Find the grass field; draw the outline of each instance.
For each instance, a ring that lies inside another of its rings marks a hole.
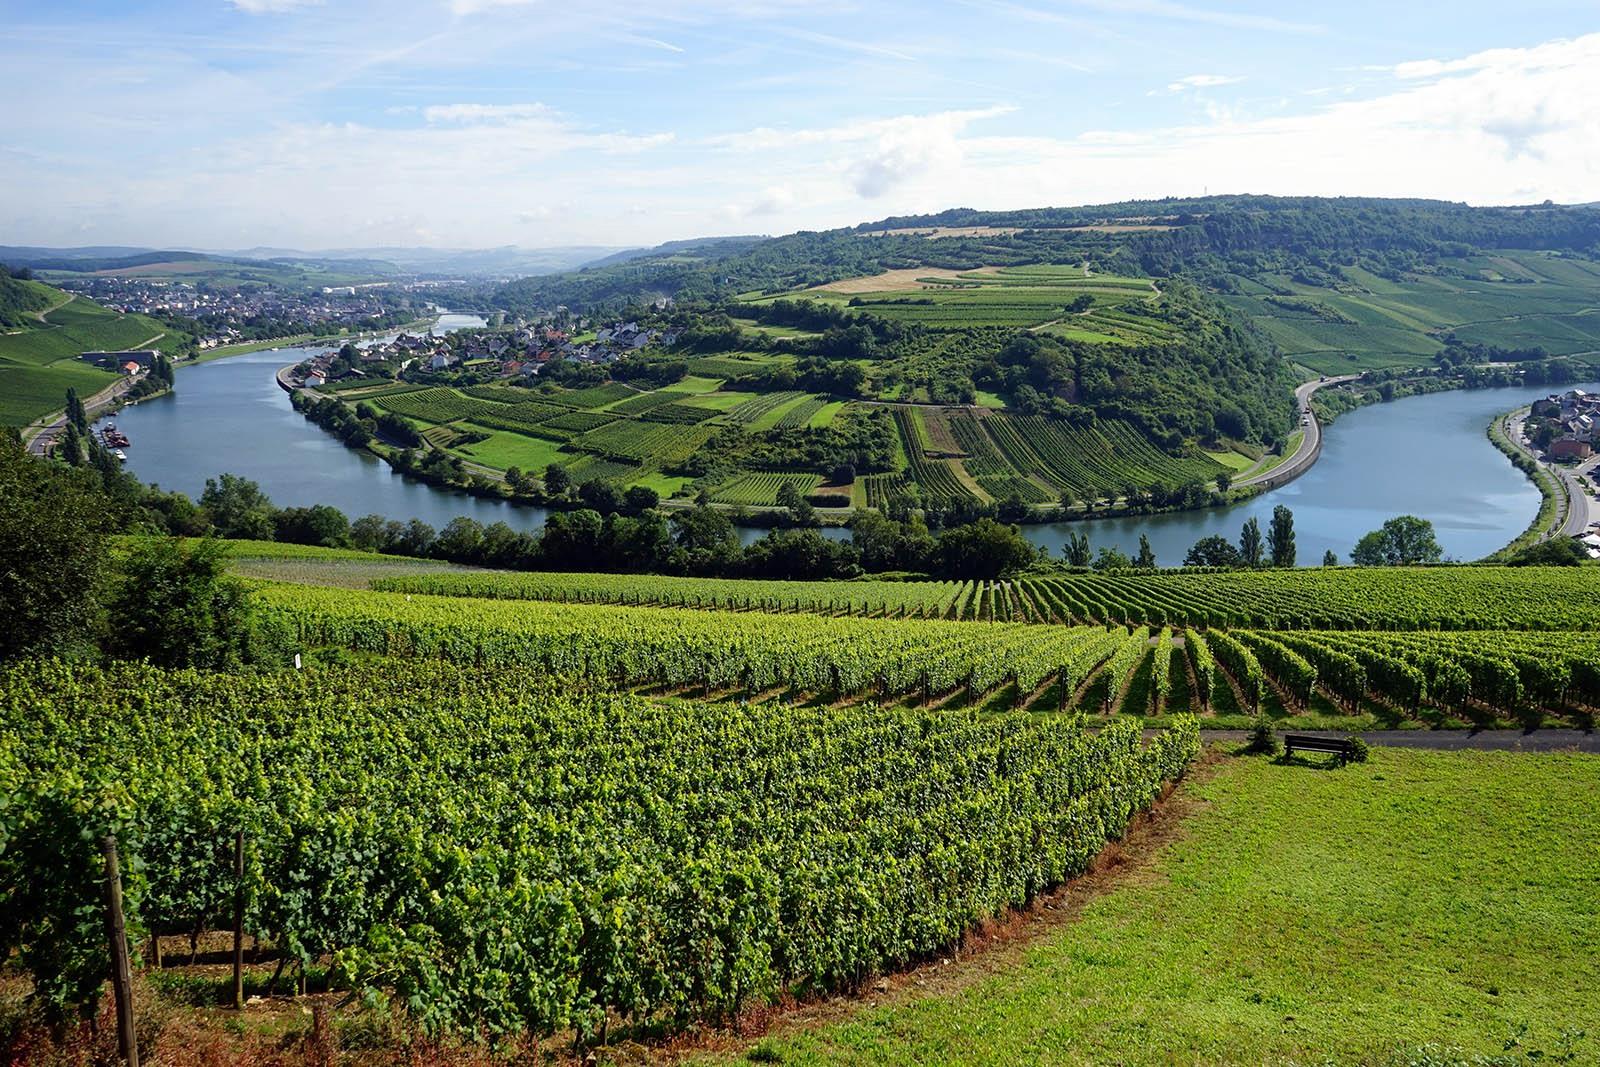
[[[1182,786],[1173,803],[1188,815],[1150,859],[1129,862],[1104,893],[1086,901],[1069,891],[1060,914],[1039,919],[1042,935],[950,967],[931,967],[839,1018],[810,1030],[795,1027],[766,1037],[749,1059],[785,1063],[935,1064],[1418,1063],[1410,1051],[1430,1042],[1470,1054],[1499,1057],[1524,1025],[1519,1047],[1500,1063],[1552,1060],[1563,1052],[1563,1031],[1587,1030],[1574,1061],[1594,1063],[1600,1037],[1600,959],[1593,951],[1593,927],[1600,918],[1600,826],[1588,816],[1600,781],[1600,756],[1390,750],[1376,750],[1371,763],[1330,771],[1243,758],[1227,761],[1207,780]]]
[[[542,472],[549,464],[574,458],[559,451],[560,446],[557,442],[506,431],[491,431],[486,427],[469,427],[489,433],[489,437],[480,442],[456,447],[454,451],[488,466],[503,470],[515,466],[526,472]]]

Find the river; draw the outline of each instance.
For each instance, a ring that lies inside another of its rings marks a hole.
[[[1539,509],[1539,492],[1487,439],[1484,432],[1493,415],[1528,402],[1549,390],[1520,387],[1432,394],[1372,406],[1346,414],[1326,430],[1322,456],[1308,473],[1286,486],[1228,509],[1023,527],[1030,539],[1058,554],[1069,530],[1085,530],[1094,546],[1113,545],[1134,555],[1141,532],[1148,536],[1161,565],[1177,565],[1194,540],[1215,533],[1236,541],[1242,524],[1254,515],[1265,528],[1276,503],[1294,510],[1300,563],[1316,565],[1329,548],[1345,560],[1358,537],[1395,515],[1409,512],[1431,520],[1448,556],[1465,560],[1487,555],[1520,534]],[[439,529],[458,515],[528,530],[542,527],[547,510],[442,491],[398,474],[367,453],[352,451],[295,412],[273,379],[276,369],[326,348],[297,348],[254,352],[179,369],[176,392],[130,407],[112,417],[131,440],[128,467],[143,480],[198,497],[206,480],[226,471],[253,479],[279,505],[333,504],[353,518],[373,512],[401,520],[420,519]],[[479,316],[445,313],[434,329],[440,332],[483,325]],[[746,543],[762,535],[760,530],[744,530]]]

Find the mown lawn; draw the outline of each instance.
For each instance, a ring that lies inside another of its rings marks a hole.
[[[774,1033],[752,1051],[767,1062],[896,1064],[1391,1063],[1429,1041],[1530,1063],[1529,1050],[1556,1056],[1565,1030],[1586,1029],[1575,1063],[1600,1059],[1600,821],[1594,818],[1600,759],[1594,756],[1380,750],[1370,763],[1331,772],[1249,758],[1230,761],[1206,782],[1186,786],[1176,802],[1194,805],[1178,840],[1121,876],[1119,886],[1025,949],[1002,949],[956,966],[973,979],[935,977],[923,995],[897,994],[817,1030]],[[1505,1053],[1507,1041],[1525,1025],[1520,1047]]]

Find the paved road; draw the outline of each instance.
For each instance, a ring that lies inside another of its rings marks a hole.
[[[1263,484],[1275,487],[1303,474],[1315,461],[1320,451],[1322,429],[1313,415],[1306,425],[1300,445],[1292,455],[1270,470],[1260,474],[1239,479],[1231,483],[1237,487],[1246,487]],[[1307,409],[1316,390],[1358,379],[1360,375],[1354,374],[1303,383],[1295,391],[1297,413]]]
[[[28,450],[35,455],[46,455],[53,446],[59,435],[64,432],[67,422],[64,412],[42,425],[36,422],[23,431],[27,442]],[[122,377],[100,391],[84,399],[84,406],[89,421],[93,422],[100,412],[110,406],[145,376],[140,375],[132,377]]]
[[[1543,729],[1529,733],[1518,730],[1419,730],[1364,731],[1358,735],[1370,745],[1445,750],[1482,750],[1531,752],[1572,750],[1600,754],[1600,732],[1590,732],[1574,729]],[[1243,742],[1247,737],[1243,730],[1201,730],[1202,740],[1216,742]],[[1351,736],[1346,732],[1291,729],[1280,727],[1280,731],[1319,737],[1339,738]]]
[[[1575,537],[1586,533],[1590,525],[1600,519],[1600,507],[1596,503],[1594,496],[1578,481],[1580,475],[1585,476],[1593,485],[1600,462],[1600,456],[1572,468],[1552,467],[1566,488],[1568,501],[1567,517],[1561,532],[1564,536]]]

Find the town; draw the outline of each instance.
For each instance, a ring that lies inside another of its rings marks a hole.
[[[197,282],[108,276],[61,281],[60,288],[88,297],[116,312],[147,314],[185,329],[195,337],[196,350],[203,351],[245,342],[311,334],[382,329],[410,323],[428,310],[426,302],[413,300],[405,286],[395,283],[301,289],[259,284],[224,285],[213,281]]]

